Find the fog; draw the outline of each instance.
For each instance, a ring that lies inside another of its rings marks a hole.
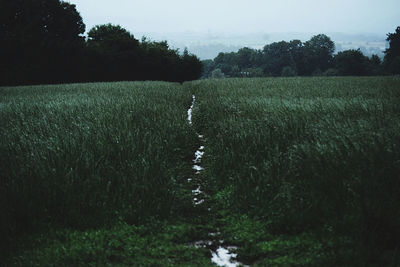
[[[220,50],[229,51],[245,46],[256,48],[261,46],[268,42],[298,38],[304,40],[317,33],[334,34],[340,34],[347,37],[342,40],[334,40],[341,42],[349,48],[360,46],[371,46],[372,38],[374,52],[384,49],[386,33],[394,31],[396,27],[400,25],[400,0],[394,0],[297,0],[205,0],[201,1],[185,0],[113,0],[70,0],[69,2],[77,5],[77,9],[81,13],[88,30],[95,25],[107,23],[118,24],[130,31],[138,40],[144,35],[156,40],[166,40],[176,48],[192,47],[201,58],[211,58],[218,52],[209,45],[220,46]]]
[[[185,0],[112,0],[70,0],[69,2],[76,4],[88,27],[98,24],[109,22],[123,26],[133,32],[180,32],[187,31],[206,32],[210,31],[219,32],[251,33],[256,32],[337,32],[353,33],[358,32],[379,33],[391,31],[400,23],[400,0],[324,0],[273,0],[205,0],[201,1]]]

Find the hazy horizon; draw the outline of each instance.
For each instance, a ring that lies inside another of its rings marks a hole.
[[[284,0],[279,2],[264,0],[251,0],[246,2],[242,0],[220,0],[216,2],[209,0],[199,2],[179,0],[164,1],[148,0],[116,0],[112,1],[98,0],[67,0],[75,5],[83,18],[87,31],[96,25],[110,23],[120,25],[129,31],[138,39],[145,36],[153,40],[167,40],[173,47],[181,49],[185,47],[203,59],[212,58],[217,55],[219,49],[223,52],[234,51],[241,47],[246,46],[257,48],[274,41],[297,39],[305,40],[318,33],[322,33],[335,36],[334,41],[346,48],[366,47],[365,51],[371,48],[373,52],[381,55],[387,33],[392,32],[400,25],[400,1],[394,0],[375,1],[371,0],[358,0],[348,1],[342,0],[332,1],[302,0],[304,1]]]
[[[318,32],[363,33],[385,33],[392,32],[400,23],[400,0],[386,0],[382,1],[370,0],[357,0],[349,1],[341,0],[331,1],[307,0],[299,1],[291,0],[275,1],[251,0],[246,2],[242,0],[219,0],[218,2],[209,0],[200,1],[174,0],[169,1],[139,0],[134,1],[126,0],[116,0],[112,1],[100,0],[68,0],[67,2],[74,3],[81,14],[88,29],[98,24],[112,23],[120,25],[133,33],[140,32],[170,33],[183,32],[247,33],[266,32],[274,33],[279,32]]]

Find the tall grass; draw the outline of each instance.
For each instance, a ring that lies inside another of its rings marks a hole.
[[[216,191],[224,196],[226,207],[265,221],[269,230],[278,233],[296,233],[304,231],[323,230],[347,236],[363,245],[378,248],[396,248],[400,235],[400,80],[392,77],[381,78],[336,78],[241,79],[209,80],[195,82],[191,85],[196,91],[197,106],[194,111],[194,123],[206,138],[206,156],[203,163]]]
[[[54,86],[45,86],[0,88],[0,207],[1,213],[0,222],[1,236],[5,242],[10,241],[19,234],[39,229],[41,225],[52,224],[70,227],[91,227],[114,221],[120,217],[131,223],[139,223],[151,218],[167,218],[177,213],[182,202],[181,188],[187,172],[191,171],[187,158],[191,157],[197,141],[194,131],[186,122],[186,110],[191,101],[191,94],[187,91],[183,91],[179,84],[155,82],[137,82],[131,83],[77,84]]]
[[[312,232],[344,237],[356,246],[366,247],[370,258],[381,257],[381,251],[398,249],[400,234],[400,79],[390,77],[350,78],[325,78],[283,78],[206,80],[187,83],[183,86],[171,83],[141,82],[102,83],[0,88],[0,225],[1,245],[8,245],[22,234],[37,231],[48,225],[77,228],[95,227],[120,220],[133,224],[139,224],[148,220],[173,218],[192,208],[190,190],[186,189],[188,175],[192,174],[191,160],[199,142],[196,132],[204,135],[206,152],[201,165],[206,168],[202,175],[207,192],[225,209],[255,220],[261,233],[294,234]],[[193,92],[196,96],[192,127],[186,121],[186,112],[191,103]]]

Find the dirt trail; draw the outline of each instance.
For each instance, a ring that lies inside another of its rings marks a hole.
[[[240,263],[235,260],[237,254],[233,252],[238,248],[234,246],[226,246],[223,244],[224,242],[220,237],[221,232],[211,232],[207,235],[210,237],[210,240],[200,240],[193,243],[194,247],[206,247],[210,249],[212,256],[211,261],[217,265],[220,266],[234,267],[239,266],[246,266]],[[205,139],[203,135],[197,133],[198,137],[200,141],[201,145],[198,149],[194,154],[193,165],[194,175],[198,176],[204,169],[201,164],[203,157],[205,153]],[[189,183],[197,183],[193,185],[196,189],[192,190],[193,202],[194,206],[204,205],[206,201],[204,192],[202,190],[201,185],[198,179],[187,178]],[[195,94],[192,97],[192,103],[190,107],[187,112],[188,116],[187,117],[188,122],[191,126],[193,123],[192,118],[193,110],[196,100]],[[211,212],[211,208],[209,207],[207,212]]]

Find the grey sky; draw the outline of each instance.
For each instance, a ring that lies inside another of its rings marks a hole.
[[[133,33],[142,32],[154,32],[161,33],[190,31],[201,32],[250,33],[259,32],[311,32],[322,33],[333,32],[354,33],[358,32],[365,33],[379,33],[384,35],[389,32],[393,32],[400,23],[400,0],[273,0],[205,0],[199,1],[185,0],[66,0],[77,5],[77,9],[81,14],[88,29],[97,24],[111,23],[120,25]]]

